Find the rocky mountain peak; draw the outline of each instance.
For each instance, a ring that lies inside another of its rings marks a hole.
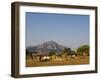
[[[63,50],[65,47],[59,44],[54,41],[47,41],[49,42],[45,42],[36,46],[28,47],[28,49],[27,47],[28,51],[35,52],[36,50],[36,52],[40,51],[44,52],[57,51],[58,51],[58,52]]]

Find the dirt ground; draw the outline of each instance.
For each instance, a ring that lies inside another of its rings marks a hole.
[[[30,58],[29,57],[26,61],[26,67],[38,67],[42,66],[40,67],[45,66],[55,66],[68,65],[78,65],[89,64],[89,56],[84,56],[86,57],[82,56],[80,57],[73,58],[65,59],[58,59],[57,61],[57,59],[49,61],[42,62],[40,61],[34,61]]]

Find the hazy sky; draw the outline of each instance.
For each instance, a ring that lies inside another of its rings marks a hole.
[[[61,45],[63,45],[67,47],[69,47],[73,49],[75,49],[81,45],[88,44],[89,44],[89,15],[79,15],[63,14],[55,14],[51,13],[53,14],[45,13],[38,13],[26,12],[26,46],[32,46],[40,44],[44,42],[50,41],[54,41]]]

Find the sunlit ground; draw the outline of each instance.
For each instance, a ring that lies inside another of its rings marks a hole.
[[[80,56],[73,58],[59,59],[55,59],[48,61],[34,61],[30,58],[27,58],[26,61],[26,67],[30,67],[43,66],[54,66],[67,65],[78,65],[89,64],[89,56]]]

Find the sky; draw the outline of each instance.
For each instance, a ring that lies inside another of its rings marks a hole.
[[[44,42],[53,41],[57,42],[59,44],[64,46],[69,47],[75,50],[76,49],[80,46],[83,45],[89,44],[89,15],[83,15],[67,14],[63,14],[47,13],[40,13],[26,12],[25,17],[26,15],[26,41],[25,39],[26,43],[26,47],[31,46],[39,45],[40,44]]]

